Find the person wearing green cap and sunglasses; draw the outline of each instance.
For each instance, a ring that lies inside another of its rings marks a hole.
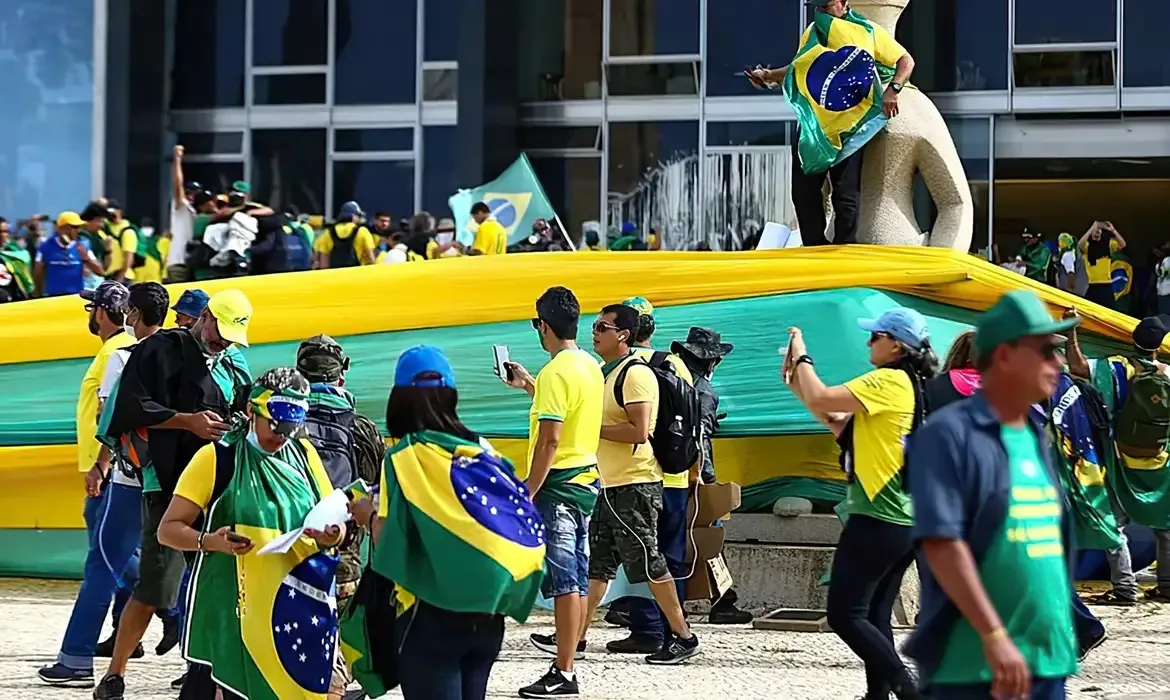
[[[1029,290],[1008,292],[978,320],[973,347],[983,386],[975,395],[932,414],[910,441],[907,457],[908,479],[914,506],[914,536],[930,569],[922,573],[921,609],[917,629],[904,650],[918,662],[921,683],[936,700],[979,697],[1048,699],[1065,698],[1065,679],[1077,671],[1078,648],[1072,613],[1073,586],[1071,528],[1045,427],[1030,415],[1032,405],[1052,397],[1064,365],[1059,352],[1066,333],[1079,323],[1077,316],[1054,321],[1041,299]]]

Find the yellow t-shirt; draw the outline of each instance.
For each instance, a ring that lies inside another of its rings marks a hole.
[[[334,247],[333,235],[343,240],[348,239],[352,235],[356,236],[353,242],[354,251],[360,265],[373,264],[368,261],[367,254],[372,256],[377,246],[375,238],[366,225],[359,226],[353,222],[337,223],[333,228],[332,233],[328,229],[321,235],[316,236],[313,243],[313,250],[324,255],[329,255]]]
[[[507,245],[507,233],[500,223],[492,219],[487,219],[479,225],[474,238],[473,247],[485,255],[505,254]]]
[[[874,59],[879,63],[889,67],[894,67],[899,60],[909,52],[887,31],[875,23],[870,23],[873,29],[874,51]],[[811,23],[804,32],[800,42],[800,46],[806,45],[815,26]],[[838,38],[837,44],[845,43]],[[830,36],[830,42],[832,45],[834,37]],[[849,27],[857,27],[850,24]]]
[[[1087,281],[1090,284],[1112,284],[1112,258],[1108,255],[1097,259],[1095,263],[1090,264],[1087,256],[1084,256]]]
[[[95,436],[98,420],[98,392],[110,356],[117,350],[134,344],[135,339],[125,332],[119,332],[106,341],[93,359],[82,380],[76,410],[76,419],[78,446],[78,466],[80,472],[88,472],[97,460],[101,447]]]
[[[677,355],[669,353],[666,360],[671,364],[678,376],[690,386],[694,386],[694,379],[686,365]],[[687,488],[689,484],[689,475],[686,471],[678,474],[663,474],[663,482],[664,488]],[[656,350],[652,348],[644,348],[640,347],[634,349],[635,355],[648,362]]]
[[[179,476],[174,492],[174,496],[181,496],[206,511],[211,504],[215,484],[217,464],[215,445],[209,444],[199,449]],[[331,493],[334,489],[316,451],[306,439],[298,441],[306,451],[306,457],[309,467],[309,473],[322,497]]]
[[[609,441],[603,438],[599,441],[598,454],[598,463],[603,488],[632,484],[661,482],[663,477],[662,470],[655,457],[649,441],[636,445]],[[659,402],[659,392],[657,378],[648,366],[639,364],[630,368],[625,377],[623,396],[626,405],[647,402],[651,405],[650,435],[652,435]],[[628,422],[628,416],[624,408],[616,402],[615,387],[617,378],[622,372],[622,368],[633,359],[632,355],[620,361],[605,374],[605,388],[603,396],[602,426],[610,426]]]
[[[123,221],[117,224],[112,224],[114,235],[105,234],[104,238],[107,248],[108,260],[104,275],[108,277],[122,270],[125,266],[125,252],[137,251],[138,240],[137,234],[127,221]],[[124,275],[125,279],[131,280],[135,278],[133,269],[129,269]]]
[[[904,461],[904,442],[913,425],[914,391],[908,375],[902,369],[878,368],[844,384],[866,410],[853,414],[853,444],[854,478],[847,495],[848,513],[865,515],[896,524],[909,525],[913,523],[909,498],[901,482],[900,472]]]
[[[602,418],[602,396],[604,381],[601,371],[593,357],[582,349],[560,351],[538,373],[535,379],[535,390],[530,413],[530,428],[527,461],[530,470],[541,420],[554,420],[562,423],[560,439],[551,469],[563,469],[596,465]]]

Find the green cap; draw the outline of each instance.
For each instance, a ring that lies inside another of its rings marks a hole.
[[[976,326],[974,345],[975,357],[981,357],[992,351],[1001,344],[1010,343],[1029,336],[1045,336],[1062,333],[1076,326],[1080,318],[1054,320],[1043,302],[1034,292],[1027,290],[1015,290],[1005,294],[989,309],[981,315]]]
[[[638,311],[640,316],[648,316],[652,318],[654,314],[654,309],[651,303],[645,297],[637,296],[625,300],[620,304],[633,308]]]

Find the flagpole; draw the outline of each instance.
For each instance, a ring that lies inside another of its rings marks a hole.
[[[578,251],[576,247],[573,243],[567,232],[567,231],[559,217],[554,211],[553,217],[569,247],[574,252]]]

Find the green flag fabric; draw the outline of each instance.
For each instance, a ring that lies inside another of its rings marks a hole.
[[[4,267],[0,271],[2,277],[4,268],[12,276],[17,285],[26,297],[32,295],[34,291],[34,284],[31,272],[32,266],[29,252],[13,245],[0,248],[0,266]]]
[[[478,202],[484,202],[490,209],[492,218],[499,222],[506,231],[509,245],[517,243],[528,237],[532,231],[532,224],[538,219],[554,219],[556,213],[539,180],[526,154],[522,155],[496,179],[470,190],[461,190],[450,197],[448,203],[453,214],[460,241],[469,245],[474,238],[474,223],[471,218],[471,207]]]

